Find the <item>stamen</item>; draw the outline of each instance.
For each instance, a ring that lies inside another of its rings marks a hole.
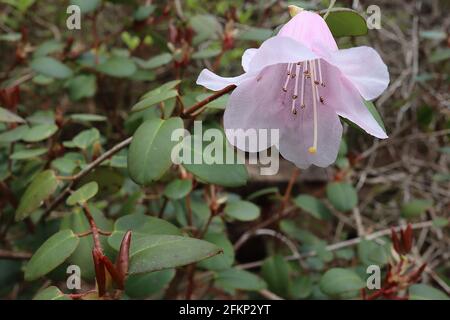
[[[317,72],[316,68],[315,61],[312,61],[312,68],[314,83],[315,85],[319,85],[319,81],[316,80],[317,76]],[[320,97],[319,94],[319,89],[317,86],[315,89],[315,97],[317,101],[321,101],[322,102]]]
[[[294,91],[292,98],[293,100],[297,99],[298,95],[298,84],[299,80],[298,78],[295,82]],[[298,63],[296,66],[295,73],[298,74],[299,74],[300,70],[300,66]]]
[[[304,98],[305,82],[305,76],[302,76],[301,79],[301,108],[304,109],[305,107]],[[303,69],[306,69],[307,67],[308,62],[305,62],[304,66],[303,64]]]
[[[318,93],[317,92],[317,88],[314,84],[313,77],[314,79],[314,66],[311,67],[311,72],[313,73],[311,79],[312,96],[313,104],[313,144],[308,150],[309,153],[313,154],[317,152],[318,129],[317,116],[317,101],[316,97]]]
[[[309,78],[310,77],[310,73],[308,69],[308,64],[310,64],[310,61],[306,61],[305,65],[304,72],[303,72],[306,78]]]
[[[321,86],[325,87],[325,85],[323,81],[321,68],[321,64],[320,59],[317,60],[318,66],[319,79]]]
[[[295,101],[298,97],[298,85],[299,79],[297,78],[295,82],[293,95],[292,98],[292,105],[291,110],[294,115],[298,114],[297,113],[297,110],[295,105]],[[295,73],[296,74],[300,74],[300,62],[296,64]],[[302,77],[301,77],[302,79],[304,78]]]
[[[292,63],[289,63],[287,69],[287,77],[284,85],[282,89],[285,92],[287,92],[287,86],[289,82],[292,69],[293,65]]]

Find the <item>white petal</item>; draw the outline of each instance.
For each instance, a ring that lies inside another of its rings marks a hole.
[[[340,50],[336,52],[332,52],[327,59],[328,62],[339,68],[342,73],[358,90],[362,97],[368,100],[376,99],[387,87],[389,83],[389,75],[387,67],[377,52],[372,48],[365,46],[364,46]]]
[[[230,85],[239,85],[243,80],[248,79],[250,75],[246,73],[236,77],[223,77],[219,76],[212,72],[207,69],[203,69],[200,74],[196,82],[199,85],[201,85],[208,89],[215,91],[220,90]]]
[[[258,49],[254,48],[250,48],[250,49],[245,50],[242,57],[242,66],[245,72],[248,72],[249,66],[250,63],[256,53]]]
[[[326,87],[321,89],[321,93],[325,98],[325,104],[334,109],[337,114],[347,119],[356,124],[370,134],[381,139],[387,138],[387,135],[366,107],[358,91],[350,81],[346,77],[342,76],[337,68],[323,62],[322,66],[325,74]]]
[[[244,81],[235,89],[231,95],[226,109],[224,115],[224,126],[229,142],[240,150],[252,152],[258,152],[265,149],[278,142],[269,140],[264,142],[259,141],[258,145],[249,145],[244,141],[236,138],[245,138],[245,133],[249,134],[262,129],[266,129],[267,133],[270,133],[270,129],[279,129],[283,127],[285,121],[284,117],[289,114],[289,107],[283,108],[283,99],[282,84],[286,76],[285,71],[286,66],[282,65],[267,67],[261,72],[257,78],[252,78]]]
[[[313,132],[314,128],[313,111],[311,96],[306,100],[306,109],[298,109],[297,115],[290,114],[281,132],[280,147],[279,149],[282,156],[286,159],[292,162],[298,167],[304,169],[308,168],[312,164],[321,167],[326,167],[334,163],[337,157],[343,129],[338,116],[333,110],[318,102],[317,109],[317,120],[318,127],[317,152],[313,154],[307,150],[313,145]]]
[[[250,62],[248,72],[253,74],[257,73],[266,67],[269,66],[282,63],[289,63],[315,59],[317,55],[303,45],[289,37],[279,36],[275,36],[265,41],[257,51]]]

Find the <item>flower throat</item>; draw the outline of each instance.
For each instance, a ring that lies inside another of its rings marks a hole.
[[[312,60],[295,63],[288,63],[287,70],[287,76],[282,88],[283,92],[287,93],[290,81],[294,81],[294,86],[292,96],[291,112],[295,116],[297,113],[298,108],[303,109],[306,107],[305,102],[305,82],[310,80],[311,86],[311,94],[313,109],[313,145],[307,149],[308,151],[313,154],[317,152],[318,129],[317,116],[317,104],[320,103],[324,104],[324,98],[319,93],[319,85],[325,87],[323,80],[320,60]],[[299,94],[300,92],[300,102],[298,102]],[[298,90],[300,85],[300,91]]]

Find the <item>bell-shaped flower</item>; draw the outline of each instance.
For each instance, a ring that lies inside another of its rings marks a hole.
[[[266,40],[258,49],[254,48],[245,51],[242,58],[242,66],[245,73],[237,77],[223,78],[204,68],[198,78],[197,84],[216,91],[230,85],[238,86],[231,94],[224,116],[224,124],[229,142],[244,151],[258,152],[272,146],[276,141],[251,145],[244,139],[237,139],[235,134],[227,134],[233,130],[241,129],[242,134],[249,129],[279,129],[279,151],[285,158],[301,168],[306,168],[312,164],[322,167],[332,164],[336,160],[343,129],[338,116],[346,118],[377,138],[387,138],[386,134],[365,106],[363,99],[371,100],[379,96],[386,88],[389,82],[389,74],[386,66],[376,51],[370,47],[364,46],[339,50],[335,41],[326,23],[320,15],[312,12],[302,11],[281,28],[278,35]]]

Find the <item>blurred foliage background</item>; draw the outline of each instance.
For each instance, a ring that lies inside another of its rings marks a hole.
[[[180,120],[180,110],[195,105],[212,94],[194,84],[199,72],[205,67],[224,75],[241,74],[241,56],[246,48],[257,47],[289,19],[287,7],[290,3],[315,11],[328,9],[329,1],[237,1],[175,0],[168,1],[76,0],[70,1],[0,0],[0,208],[0,297],[7,299],[32,299],[98,298],[92,254],[92,218],[100,231],[99,240],[106,257],[115,260],[125,231],[132,229],[130,272],[123,291],[115,278],[106,273],[106,297],[117,299],[170,298],[215,299],[322,299],[335,298],[378,299],[448,299],[450,280],[448,219],[450,206],[450,128],[449,71],[450,67],[449,2],[444,0],[338,1],[333,7],[351,8],[366,18],[369,4],[381,8],[381,28],[360,36],[344,36],[337,39],[340,48],[367,44],[375,48],[389,67],[391,82],[385,93],[374,102],[390,138],[379,142],[348,123],[338,158],[332,168],[313,168],[300,172],[283,159],[277,176],[260,176],[258,166],[166,166],[163,153],[154,152],[144,159],[140,157],[156,122],[168,128],[191,127],[193,118],[203,120],[205,126],[219,127],[229,94],[205,105],[199,114]],[[367,266],[373,264],[381,266],[381,290],[366,290]],[[68,290],[66,266],[74,264],[81,267],[82,290]],[[77,4],[82,9],[81,30],[67,30],[68,5]],[[133,134],[145,146],[129,145]],[[169,144],[159,134],[156,143]]]

